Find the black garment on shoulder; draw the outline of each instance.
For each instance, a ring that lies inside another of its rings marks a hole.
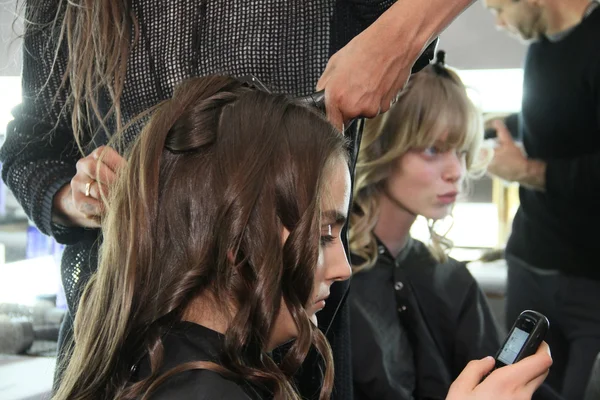
[[[263,400],[273,397],[248,383],[249,382],[231,380],[213,371],[205,369],[194,369],[177,374],[166,380],[151,396],[151,400],[167,400],[171,399],[188,400]],[[189,322],[179,322],[163,337],[164,353],[163,365],[160,372],[164,373],[184,363],[196,361],[208,361],[219,364],[219,354],[223,344],[224,336],[203,326]],[[144,377],[150,374],[149,358],[145,357],[140,363],[137,376]]]

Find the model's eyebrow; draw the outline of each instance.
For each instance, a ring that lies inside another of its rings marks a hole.
[[[322,225],[344,225],[347,220],[347,216],[346,213],[339,210],[327,210],[322,213]]]

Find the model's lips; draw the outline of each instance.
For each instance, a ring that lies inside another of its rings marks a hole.
[[[438,195],[438,200],[444,204],[450,204],[455,202],[457,198],[458,194],[459,193],[455,191],[453,192],[449,192],[445,194],[441,195]]]
[[[325,300],[321,300],[315,303],[315,307],[316,311],[314,312],[318,311],[323,310],[321,309],[325,308],[326,302]]]
[[[317,299],[314,304],[314,308],[318,311],[324,308],[327,300],[329,296],[329,293],[327,293],[327,294],[318,298]]]

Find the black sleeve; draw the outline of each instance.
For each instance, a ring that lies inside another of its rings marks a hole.
[[[554,159],[546,161],[546,190],[548,194],[573,202],[583,202],[584,204],[597,205],[600,201],[600,153],[597,153],[569,159]]]
[[[505,119],[505,124],[510,132],[512,137],[516,140],[521,140],[520,127],[520,113],[515,113],[508,115]]]
[[[520,113],[512,113],[504,118],[504,123],[509,131],[514,140],[522,140],[520,126]],[[494,127],[490,127],[485,129],[484,134],[484,139],[494,139],[498,136],[496,130]]]
[[[22,90],[23,97],[22,103],[13,110],[14,120],[9,123],[5,141],[0,152],[0,160],[2,164],[2,178],[30,218],[43,233],[54,236],[61,243],[75,243],[82,234],[81,228],[69,228],[53,225],[51,216],[53,199],[59,189],[70,182],[76,171],[75,165],[79,157],[70,125],[70,114],[66,103],[67,90],[59,90],[66,65],[64,53],[56,50],[49,39],[58,28],[53,26],[52,22],[59,11],[57,0],[36,3],[36,7],[28,3],[26,9],[26,18],[33,21],[26,25],[23,54]]]
[[[547,165],[546,170],[546,191],[550,194],[567,200],[568,201],[581,203],[594,206],[600,202],[600,152],[569,159],[558,159],[546,160]],[[591,82],[593,94],[595,101],[594,108],[596,111],[596,133],[600,136],[600,57],[596,57],[595,66],[591,68],[593,76],[588,80]]]

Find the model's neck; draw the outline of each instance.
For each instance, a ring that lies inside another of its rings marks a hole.
[[[225,334],[229,325],[229,318],[227,317],[222,303],[218,306],[212,294],[207,291],[205,291],[193,298],[185,310],[183,316],[183,320],[192,322],[203,326],[219,333]],[[215,305],[213,306],[206,306],[208,305]]]
[[[566,0],[568,1],[553,0],[549,5],[546,12],[547,18],[547,26],[546,35],[553,35],[565,31],[578,25],[582,20],[587,7],[591,4],[592,0]]]
[[[391,253],[395,258],[405,245],[409,237],[411,225],[416,221],[416,215],[412,213],[408,210],[400,206],[393,201],[385,194],[379,194],[379,217],[374,230],[375,234]]]

